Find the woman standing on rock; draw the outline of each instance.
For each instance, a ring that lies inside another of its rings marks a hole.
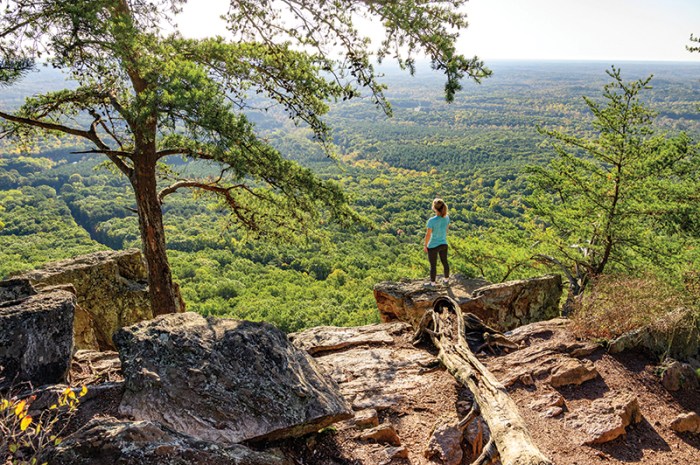
[[[451,220],[447,214],[448,209],[446,203],[441,199],[437,198],[432,201],[432,210],[437,214],[427,221],[427,229],[424,241],[424,251],[427,252],[430,265],[430,283],[425,285],[436,286],[436,275],[437,259],[439,255],[442,264],[444,273],[443,284],[447,285],[449,280],[449,266],[447,258],[448,245],[447,242],[447,231]]]

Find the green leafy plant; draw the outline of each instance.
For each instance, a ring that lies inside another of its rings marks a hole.
[[[5,465],[31,465],[46,464],[46,458],[50,450],[61,443],[63,434],[71,418],[77,411],[81,399],[87,392],[87,388],[83,387],[77,394],[72,388],[67,387],[58,396],[57,402],[41,412],[39,416],[35,418],[29,415],[30,408],[35,396],[24,399],[8,398],[0,398],[0,457]]]

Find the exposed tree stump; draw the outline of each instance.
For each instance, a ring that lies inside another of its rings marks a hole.
[[[552,461],[543,455],[534,443],[523,420],[518,411],[517,407],[507,393],[504,387],[481,363],[472,352],[467,344],[465,320],[458,303],[449,297],[440,297],[434,302],[432,310],[428,310],[422,320],[416,338],[427,334],[439,352],[438,358],[458,381],[470,389],[490,430],[493,444],[487,444],[482,453],[475,463],[482,464],[493,463],[499,455],[502,465],[553,465]],[[488,334],[490,328],[479,328]]]

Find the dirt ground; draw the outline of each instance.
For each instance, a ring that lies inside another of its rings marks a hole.
[[[559,389],[569,409],[574,410],[580,405],[602,396],[608,391],[629,391],[637,396],[643,417],[640,423],[628,426],[626,434],[610,442],[598,445],[582,446],[580,436],[565,426],[566,413],[559,418],[543,418],[527,406],[535,393],[521,386],[510,391],[530,427],[534,439],[543,452],[558,465],[585,465],[599,463],[616,464],[633,463],[655,465],[700,463],[700,435],[687,433],[676,434],[669,426],[672,420],[681,413],[692,411],[700,414],[700,393],[697,389],[671,393],[664,389],[655,373],[656,365],[647,357],[641,354],[628,352],[612,356],[601,351],[591,356],[601,377],[586,382],[579,386],[567,386]]]
[[[665,390],[655,372],[657,367],[653,360],[641,353],[627,352],[613,356],[600,349],[584,358],[594,362],[599,376],[578,386],[564,386],[557,389],[567,402],[563,414],[553,418],[544,418],[541,413],[530,408],[533,399],[555,390],[543,380],[536,379],[534,385],[513,384],[508,390],[529,427],[534,440],[539,448],[558,465],[621,464],[643,464],[656,465],[700,463],[700,435],[688,433],[677,434],[668,426],[679,413],[694,411],[700,414],[700,389],[684,390],[673,393]],[[391,447],[358,437],[360,433],[349,421],[324,434],[285,443],[282,448],[293,455],[297,464],[320,465],[355,465],[406,464],[417,465],[445,463],[436,457],[428,458],[423,454],[436,425],[452,422],[466,414],[472,403],[470,392],[458,385],[443,368],[424,375],[424,385],[412,392],[408,392],[402,403],[379,411],[379,422],[391,422],[408,454],[408,458],[390,457]],[[637,396],[643,418],[641,422],[627,427],[627,434],[607,443],[596,445],[582,445],[585,435],[567,426],[567,415],[591,402],[613,392],[628,392]],[[410,334],[402,334],[394,343],[393,350],[397,352],[416,350],[410,344]],[[466,442],[463,446],[464,455],[460,465],[468,465],[475,456]],[[499,365],[499,356],[481,355],[482,360],[489,368]],[[431,349],[427,344],[417,348],[431,354]],[[545,339],[531,343],[545,343]]]
[[[680,413],[694,411],[700,414],[700,389],[682,390],[672,394],[661,385],[655,361],[640,353],[628,352],[612,356],[601,348],[584,357],[594,364],[599,376],[580,385],[552,388],[544,376],[535,376],[532,384],[514,383],[508,390],[529,427],[536,445],[558,465],[631,464],[665,465],[670,464],[700,464],[700,434],[676,434],[668,426]],[[446,463],[437,456],[425,453],[435,428],[456,423],[472,408],[472,397],[468,390],[460,386],[444,368],[425,368],[436,356],[435,350],[427,342],[415,347],[411,344],[412,330],[390,331],[392,343],[359,343],[351,347],[316,355],[316,361],[336,378],[344,395],[355,411],[376,409],[378,424],[390,424],[398,435],[400,446],[361,437],[363,431],[350,420],[333,426],[318,434],[276,443],[252,444],[255,449],[279,448],[298,465],[425,465]],[[583,445],[584,433],[572,429],[567,421],[571,413],[583,409],[592,401],[616,392],[631,393],[637,397],[643,418],[641,422],[628,426],[626,434],[610,442],[598,445]],[[109,382],[94,385],[76,421],[77,427],[95,415],[115,415],[122,388],[118,378],[113,379],[102,374],[80,372],[76,365],[73,378],[94,376]],[[549,419],[530,407],[534,400],[555,391],[564,397],[566,405],[562,414]],[[479,355],[482,361],[502,382],[513,370],[513,361],[517,362],[517,351],[508,355]],[[528,346],[539,344],[572,344],[569,332],[553,333],[545,331],[527,341]],[[468,465],[478,454],[480,441],[469,442],[474,436],[475,425],[462,443],[462,460],[452,465]],[[518,370],[536,369],[541,360],[531,360],[532,367],[517,365]],[[111,362],[109,370],[116,369]]]

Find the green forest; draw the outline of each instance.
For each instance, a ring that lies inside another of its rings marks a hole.
[[[570,270],[573,278],[585,280],[571,263],[588,263],[592,269],[600,265],[590,252],[598,244],[574,242],[572,231],[583,228],[582,237],[603,235],[593,218],[596,209],[576,199],[609,195],[605,183],[580,191],[551,174],[568,172],[563,151],[581,161],[568,179],[593,179],[617,165],[611,159],[594,166],[594,155],[575,141],[594,140],[601,134],[600,119],[591,108],[605,104],[604,86],[613,82],[608,62],[489,62],[494,74],[480,84],[466,83],[452,103],[446,103],[440,77],[419,66],[415,77],[385,68],[386,96],[393,108],[393,117],[387,117],[368,99],[358,98],[333,104],[325,120],[332,129],[333,157],[324,151],[308,128],[298,127],[282,113],[249,111],[250,120],[283,156],[299,162],[326,180],[335,180],[350,197],[352,207],[364,219],[349,226],[324,221],[300,234],[283,228],[249,231],[213,195],[177,193],[167,197],[163,207],[169,259],[188,309],[202,314],[268,321],[289,332],[320,325],[360,325],[379,321],[372,290],[377,281],[426,278],[429,266],[421,245],[433,197],[446,200],[451,220],[450,259],[453,272],[482,277],[495,282]],[[617,64],[623,83],[653,77],[639,92],[642,130],[639,135],[651,153],[660,154],[647,165],[625,165],[624,173],[635,172],[629,210],[611,227],[625,230],[613,240],[617,255],[611,255],[603,273],[652,277],[681,290],[700,266],[697,188],[699,184],[696,141],[700,140],[700,65],[676,63],[627,63]],[[19,142],[0,141],[0,279],[52,261],[99,250],[141,247],[133,194],[126,177],[109,170],[102,155],[73,153],[83,149],[78,140],[48,135]],[[16,109],[28,95],[66,86],[62,74],[44,68],[0,93],[0,107]],[[162,167],[164,179],[216,176],[219,170],[211,162],[171,159]],[[563,268],[541,257],[571,260]],[[573,255],[580,252],[586,257],[580,261]],[[615,141],[596,141],[601,147]],[[549,206],[563,205],[556,213]]]

